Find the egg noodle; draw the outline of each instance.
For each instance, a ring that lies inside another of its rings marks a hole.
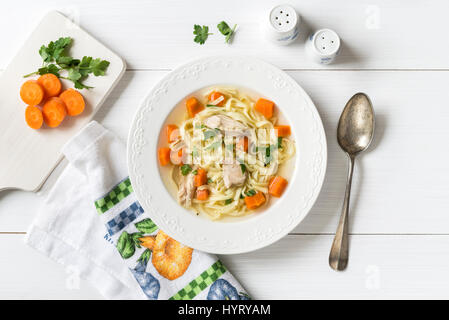
[[[295,155],[295,142],[286,138],[278,138],[274,128],[277,121],[276,117],[268,119],[254,109],[254,101],[234,88],[224,87],[214,87],[204,93],[207,98],[211,92],[220,92],[226,97],[225,102],[222,106],[213,106],[221,101],[214,101],[193,117],[182,122],[179,127],[179,137],[169,145],[173,154],[182,149],[183,156],[182,161],[184,165],[188,164],[189,174],[196,174],[198,167],[207,171],[208,184],[197,187],[197,190],[208,189],[210,195],[207,200],[192,199],[190,209],[200,212],[215,220],[225,216],[242,216],[251,212],[245,205],[244,197],[259,191],[264,193],[267,204],[269,201],[268,186],[270,179],[278,170],[279,166]],[[227,188],[224,181],[223,164],[237,163],[247,176],[243,184]],[[238,128],[227,131],[206,126],[207,119],[215,115],[227,117],[244,125],[244,128]],[[182,166],[173,166],[172,176],[179,189],[179,178]],[[245,136],[248,143],[247,153],[238,145]]]

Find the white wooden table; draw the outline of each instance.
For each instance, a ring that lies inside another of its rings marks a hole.
[[[342,38],[343,48],[336,64],[325,67],[313,64],[306,57],[302,38],[290,47],[278,47],[265,41],[259,31],[259,17],[277,1],[260,1],[160,0],[156,1],[120,0],[73,1],[51,0],[30,1],[16,0],[3,3],[0,12],[0,70],[4,69],[43,14],[50,9],[56,9],[70,16],[88,31],[126,59],[129,68],[121,82],[95,118],[125,140],[134,113],[145,94],[162,76],[178,65],[195,57],[217,54],[243,54],[262,58],[286,70],[310,95],[321,115],[327,132],[329,155],[327,176],[320,196],[310,215],[289,235],[270,247],[248,254],[221,257],[255,299],[272,298],[449,298],[449,151],[447,145],[449,134],[449,71],[448,2],[444,0],[425,1],[412,0],[407,2],[396,0],[290,1],[302,15],[308,28],[328,27],[336,30]],[[0,193],[0,298],[101,298],[94,288],[82,281],[79,286],[68,285],[71,272],[23,244],[23,237],[48,189],[45,185],[39,194],[12,191]],[[335,130],[339,115],[348,98],[357,91],[367,92],[372,99],[376,113],[376,135],[371,150],[362,156],[356,166],[350,227],[350,261],[347,271],[339,273],[332,271],[327,264],[328,253],[337,224],[345,186],[346,160],[336,143]],[[215,25],[222,19],[239,26],[233,45],[226,46],[221,35],[212,36],[203,47],[193,42],[193,24],[209,25],[217,33]],[[58,177],[59,167],[50,179]]]

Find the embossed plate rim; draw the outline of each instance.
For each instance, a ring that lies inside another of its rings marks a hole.
[[[298,83],[283,71],[266,62],[252,57],[232,56],[217,56],[194,60],[174,70],[161,79],[151,90],[136,113],[129,132],[127,150],[127,155],[130,178],[138,199],[144,209],[159,227],[172,237],[186,245],[202,251],[220,254],[232,254],[252,251],[268,245],[282,238],[304,219],[316,200],[323,184],[327,162],[327,147],[323,125],[317,110],[311,99]],[[276,204],[246,220],[235,222],[215,222],[199,218],[177,204],[167,191],[160,177],[156,154],[159,134],[166,117],[175,105],[189,94],[201,88],[221,83],[249,88],[273,100],[280,105],[283,113],[289,119],[295,139],[298,153],[292,178],[284,195]]]

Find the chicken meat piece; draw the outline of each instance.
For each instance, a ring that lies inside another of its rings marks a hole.
[[[247,175],[246,171],[244,172],[243,172],[240,164],[236,163],[232,164],[224,164],[223,167],[223,177],[224,183],[226,188],[229,188],[233,186],[241,186],[245,182]]]
[[[242,123],[227,116],[221,115],[214,115],[204,120],[204,125],[205,125],[210,128],[217,128],[221,130],[228,131],[239,131],[241,132],[246,130],[247,126]]]
[[[195,193],[194,178],[193,174],[189,174],[186,176],[180,175],[179,183],[178,188],[178,200],[180,204],[187,208],[191,207],[192,200],[194,196]]]

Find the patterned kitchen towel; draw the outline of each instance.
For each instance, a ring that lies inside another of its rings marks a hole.
[[[127,267],[123,264],[122,260],[115,247],[103,239],[105,228],[92,205],[86,177],[76,168],[69,163],[57,180],[48,195],[43,202],[32,224],[27,231],[25,242],[32,247],[64,266],[68,275],[66,282],[67,290],[73,290],[79,288],[79,278],[84,278],[102,294],[106,299],[147,299]]]
[[[63,148],[63,152],[70,163],[85,177],[94,208],[105,226],[108,233],[103,237],[115,245],[123,260],[123,264],[127,266],[148,299],[171,299],[175,300],[206,299],[220,299],[243,300],[250,299],[245,291],[216,256],[197,251],[183,245],[170,237],[157,227],[136,199],[127,171],[125,145],[111,133],[95,122],[91,122]]]

